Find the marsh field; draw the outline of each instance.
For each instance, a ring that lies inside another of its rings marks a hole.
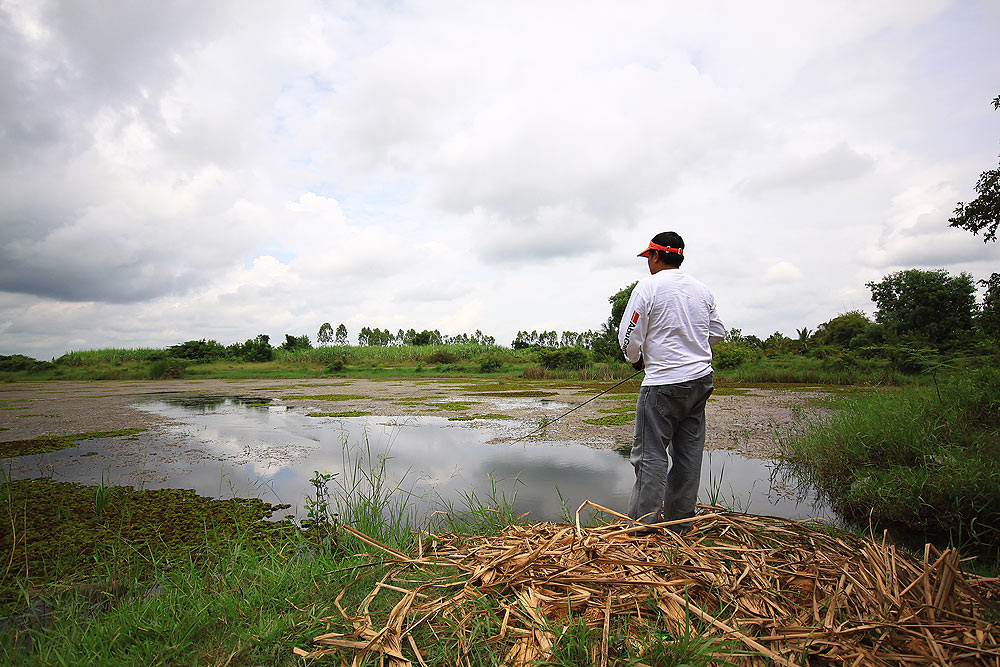
[[[683,608],[637,602],[638,617],[610,623],[594,606],[551,608],[539,597],[537,614],[524,617],[517,586],[483,590],[467,616],[405,631],[421,648],[383,641],[401,597],[380,598],[378,590],[403,590],[428,572],[396,582],[400,557],[422,563],[429,549],[457,553],[476,540],[512,540],[537,556],[558,538],[546,526],[571,528],[578,519],[598,542],[624,509],[633,476],[628,458],[638,377],[590,400],[625,378],[526,377],[522,374],[299,377],[284,372],[267,378],[226,377],[154,380],[21,380],[0,385],[0,450],[4,520],[0,626],[4,655],[21,664],[333,664],[356,658],[368,665],[400,655],[396,664],[597,664],[603,652],[608,664],[809,664],[801,657],[828,651],[834,636],[843,655],[882,655],[870,628],[856,647],[834,625],[812,630],[808,642],[784,628],[812,605],[860,628],[875,627],[862,610],[848,612],[835,575],[824,593],[822,564],[843,544],[849,561],[877,544],[893,567],[913,558],[912,573],[879,574],[935,583],[943,604],[975,620],[976,656],[991,656],[999,589],[993,575],[994,499],[983,495],[968,530],[956,514],[957,531],[910,525],[858,521],[856,492],[892,493],[888,482],[851,485],[847,504],[801,462],[808,444],[837,428],[859,431],[843,417],[872,414],[882,423],[894,420],[884,401],[948,402],[948,388],[888,389],[828,385],[719,382],[708,407],[708,435],[700,499],[705,522],[699,537],[674,544],[648,539],[630,557],[710,571],[724,566],[703,560],[714,548],[751,551],[730,582],[743,581],[763,540],[805,529],[804,544],[769,543],[768,554],[798,554],[783,565],[761,560],[761,572],[775,566],[774,591],[792,601],[788,619],[775,614],[764,646],[743,630],[763,622],[740,617],[742,603],[715,599],[721,581],[670,580]],[[906,623],[886,625],[882,603],[870,602],[887,638],[884,654],[901,659],[912,647]],[[813,603],[783,594],[780,571],[813,571]],[[514,603],[535,640],[529,647],[514,634],[503,638]],[[955,642],[958,628],[939,623],[927,644]],[[749,537],[728,547],[739,518],[789,523],[742,525]],[[997,379],[988,376],[979,407],[990,415]],[[935,501],[934,514],[944,516],[961,498]],[[968,545],[977,559],[961,562],[951,547]],[[989,479],[994,454],[988,451],[976,466]],[[921,439],[911,408],[898,418]],[[531,549],[526,530],[550,536]],[[893,614],[915,614],[900,597]],[[975,488],[983,486],[966,470],[957,472]],[[954,388],[969,406],[970,386]],[[814,546],[830,538],[829,555]],[[955,457],[933,454],[944,467]],[[584,500],[597,505],[579,515]],[[828,438],[825,450],[843,448]],[[687,613],[685,599],[700,612]]]
[[[433,506],[433,500],[453,501],[463,492],[502,491],[534,519],[558,519],[562,504],[588,500],[623,511],[632,473],[628,463],[637,381],[628,382],[594,400],[609,383],[511,379],[438,378],[417,380],[185,380],[154,382],[61,382],[9,385],[0,392],[4,452],[8,476],[17,479],[41,477],[90,485],[191,488],[207,496],[248,496],[301,509],[313,471],[344,473],[345,458],[385,458],[414,505]],[[751,504],[750,494],[770,491],[768,466],[776,455],[776,434],[793,432],[831,412],[821,402],[831,394],[814,386],[796,389],[722,388],[710,399],[706,492],[723,488],[734,501]],[[92,436],[55,447],[44,444],[47,439],[75,434]],[[812,505],[781,511],[807,517]],[[452,495],[439,499],[446,486]]]

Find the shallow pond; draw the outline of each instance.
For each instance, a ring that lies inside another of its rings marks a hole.
[[[305,517],[304,498],[313,491],[309,481],[316,471],[336,473],[331,491],[364,487],[379,469],[378,481],[391,488],[399,486],[397,498],[421,518],[436,510],[463,509],[473,497],[486,506],[500,497],[513,501],[514,510],[539,520],[562,520],[586,499],[624,513],[634,479],[626,452],[593,448],[577,443],[547,441],[542,434],[514,444],[490,443],[502,436],[508,439],[529,433],[536,424],[506,420],[451,421],[440,417],[308,417],[308,407],[274,406],[265,401],[226,396],[152,399],[135,407],[175,421],[159,435],[141,434],[129,440],[89,440],[68,449],[10,460],[10,474],[16,478],[45,476],[61,481],[156,488],[191,488],[204,495],[218,497],[258,497],[270,503],[288,503],[299,518]],[[716,502],[736,510],[798,519],[813,517],[838,520],[829,510],[818,503],[814,492],[777,479],[775,463],[723,451],[705,452],[699,501]]]

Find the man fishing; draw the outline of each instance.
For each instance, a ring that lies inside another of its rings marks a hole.
[[[657,234],[638,257],[646,257],[650,275],[639,281],[633,290],[619,327],[619,341],[626,360],[646,372],[637,401],[634,439],[630,458],[636,476],[628,511],[629,518],[645,524],[683,520],[694,516],[705,440],[705,405],[714,388],[711,346],[722,340],[727,332],[717,313],[713,295],[704,284],[679,270],[684,258],[684,242],[680,234],[670,231]],[[676,532],[685,533],[691,525],[683,522],[669,526]],[[654,528],[640,527],[634,532],[641,534],[656,532]]]

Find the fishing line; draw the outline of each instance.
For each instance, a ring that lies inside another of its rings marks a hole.
[[[519,442],[543,430],[550,425],[553,424],[578,409],[621,385],[631,380],[644,371],[639,370],[630,376],[610,387],[606,389],[584,402],[574,407],[558,417],[539,426],[532,431],[510,442],[510,445]]]

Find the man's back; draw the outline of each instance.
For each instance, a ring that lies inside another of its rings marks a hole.
[[[725,335],[725,330],[717,313],[713,294],[703,283],[677,269],[660,271],[639,281],[633,291],[619,330],[619,341],[627,359],[637,361],[641,350],[645,366],[643,385],[663,385],[694,379],[711,372],[711,346]]]

